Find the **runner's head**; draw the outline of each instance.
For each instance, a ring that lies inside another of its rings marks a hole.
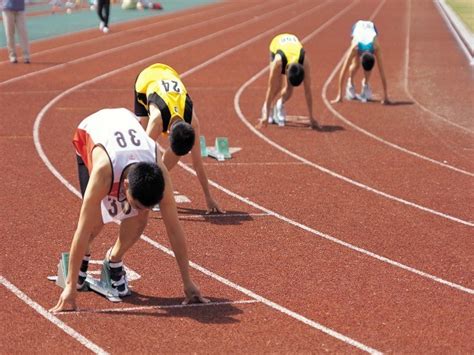
[[[193,148],[195,141],[195,132],[192,126],[188,123],[182,120],[177,120],[172,124],[170,134],[169,134],[171,150],[178,156],[182,156],[186,154]]]
[[[303,65],[302,65],[298,63],[293,63],[288,66],[287,73],[289,83],[293,86],[299,86],[302,82],[304,80],[304,76],[305,74]]]
[[[165,182],[161,168],[156,163],[142,162],[131,165],[129,169],[126,180],[126,193],[128,202],[134,207],[140,209],[146,209],[154,206],[160,202],[163,197]]]
[[[361,64],[365,71],[371,71],[373,67],[375,62],[375,58],[373,54],[369,52],[363,52],[361,56]]]

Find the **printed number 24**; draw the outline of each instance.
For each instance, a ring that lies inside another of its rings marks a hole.
[[[180,93],[180,89],[178,81],[172,80],[161,80],[163,87],[166,92],[173,91],[177,93]]]

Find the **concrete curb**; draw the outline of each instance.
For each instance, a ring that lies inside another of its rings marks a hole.
[[[474,67],[474,36],[463,22],[450,6],[446,4],[445,0],[434,0],[440,11],[440,12],[447,23],[454,36],[460,45],[463,51],[468,59],[470,65]]]

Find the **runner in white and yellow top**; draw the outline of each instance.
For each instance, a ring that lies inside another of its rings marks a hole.
[[[135,81],[135,113],[139,118],[142,125],[150,137],[156,141],[161,136],[169,136],[170,146],[163,155],[163,162],[169,171],[176,165],[181,157],[191,151],[192,162],[206,199],[208,213],[224,213],[210,193],[208,179],[202,162],[200,142],[196,137],[200,137],[200,128],[199,121],[194,110],[192,101],[186,89],[177,72],[167,64],[156,63],[142,70]]]
[[[378,39],[378,32],[373,22],[369,21],[359,20],[354,24],[351,34],[352,39],[351,44],[347,52],[345,60],[340,73],[338,85],[338,93],[336,98],[330,102],[335,103],[342,102],[343,98],[342,93],[343,85],[347,73],[349,70],[349,76],[346,88],[345,96],[347,100],[352,100],[357,99],[366,102],[372,99],[372,91],[369,85],[370,75],[376,60],[377,61],[383,88],[384,96],[381,101],[384,105],[390,103],[388,96],[386,79],[382,59],[381,48]],[[364,70],[364,77],[362,81],[362,89],[360,94],[356,94],[354,82],[354,77],[361,64]]]
[[[125,272],[122,260],[126,253],[139,239],[147,225],[149,209],[159,202],[167,233],[181,274],[185,293],[184,304],[194,300],[201,302],[209,302],[200,295],[199,289],[193,282],[189,273],[189,263],[184,233],[179,221],[170,177],[154,141],[147,136],[133,113],[123,108],[101,110],[85,118],[76,130],[73,141],[76,150],[80,183],[83,199],[78,222],[70,248],[68,272],[65,287],[57,303],[50,311],[57,312],[76,309],[77,290],[83,286],[90,256],[90,244],[99,233],[105,223],[115,220],[121,220],[119,234],[114,245],[108,252],[104,261],[104,267],[108,270],[113,288],[117,290],[121,297],[129,294]]]
[[[309,61],[302,45],[296,36],[292,34],[285,33],[275,36],[270,44],[270,58],[271,60],[269,77],[265,100],[262,110],[262,116],[257,125],[257,129],[268,123],[277,123],[281,126],[284,126],[286,117],[283,104],[290,99],[293,92],[293,87],[298,86],[304,81],[305,95],[311,127],[318,130],[320,127],[313,115],[313,106],[311,86],[311,74]]]

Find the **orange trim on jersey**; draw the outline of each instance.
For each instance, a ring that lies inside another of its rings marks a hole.
[[[75,146],[77,154],[79,154],[84,162],[84,163],[88,169],[89,173],[91,172],[92,168],[92,149],[94,148],[95,144],[92,139],[90,135],[83,129],[77,128],[74,135],[73,140],[73,145]]]

